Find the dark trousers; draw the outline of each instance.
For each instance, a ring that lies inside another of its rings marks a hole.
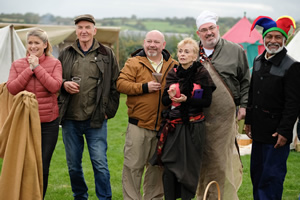
[[[253,194],[254,200],[281,200],[283,191],[283,184],[287,170],[286,164],[290,149],[289,143],[277,149],[275,149],[273,144],[266,144],[254,141],[253,142],[252,146],[251,159],[250,170],[253,187]]]
[[[180,198],[183,200],[191,200],[195,195],[185,189],[183,185],[177,181],[177,179],[174,173],[170,171],[166,166],[164,169],[163,175],[163,179],[164,191],[165,200],[177,200],[175,199]]]
[[[46,191],[47,190],[49,171],[50,163],[55,147],[57,142],[59,129],[59,122],[58,118],[55,120],[50,122],[42,123],[41,124],[42,144],[42,154],[43,174],[43,197],[45,197]]]

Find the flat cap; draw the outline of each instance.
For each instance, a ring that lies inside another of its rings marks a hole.
[[[74,19],[75,25],[79,22],[82,21],[87,21],[93,23],[95,26],[96,21],[95,23],[95,19],[92,15],[88,14],[86,14],[78,16]]]

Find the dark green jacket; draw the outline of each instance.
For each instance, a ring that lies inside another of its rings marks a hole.
[[[97,90],[96,105],[92,114],[91,121],[91,128],[100,128],[105,118],[105,113],[108,119],[114,117],[117,111],[119,104],[119,99],[120,95],[116,88],[116,81],[118,77],[119,71],[119,67],[116,59],[112,50],[98,42],[94,38],[94,46],[90,51],[97,51],[97,56],[96,62],[100,72],[100,74],[97,86]],[[62,64],[63,74],[63,81],[70,81],[72,73],[72,68],[78,54],[84,56],[77,46],[78,40],[76,40],[73,44],[67,47],[60,53],[59,58]],[[70,93],[66,92],[62,84],[59,98],[60,124],[64,120],[64,116],[68,107],[70,97]],[[100,45],[96,48],[94,47],[97,42]]]
[[[212,64],[216,69],[219,74],[230,90],[233,96],[236,105],[246,108],[247,107],[249,84],[250,86],[250,76],[248,63],[246,55],[242,48],[237,44],[231,42],[221,38],[216,46],[211,60]]]

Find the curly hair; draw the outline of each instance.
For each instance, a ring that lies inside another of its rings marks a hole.
[[[199,46],[197,42],[193,39],[188,37],[188,38],[183,39],[183,40],[178,43],[177,48],[178,49],[184,45],[189,44],[191,44],[193,48],[193,53],[197,55],[198,55],[199,51]]]

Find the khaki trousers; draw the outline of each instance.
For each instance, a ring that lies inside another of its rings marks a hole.
[[[129,123],[128,125],[124,149],[124,160],[122,180],[123,188],[123,194],[124,200],[163,200],[163,190],[162,177],[163,169],[157,166],[153,166],[149,164],[149,160],[155,152],[157,144],[156,131],[151,131],[137,126]],[[146,169],[144,177],[143,188],[143,199],[140,190],[142,178],[144,172],[144,168]]]

